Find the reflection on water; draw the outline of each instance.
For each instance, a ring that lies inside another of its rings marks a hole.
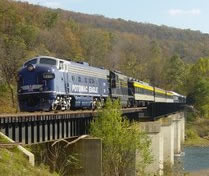
[[[209,147],[186,147],[184,148],[185,156],[180,158],[184,159],[183,160],[184,170],[187,171],[195,171],[203,169],[208,169],[209,167]]]

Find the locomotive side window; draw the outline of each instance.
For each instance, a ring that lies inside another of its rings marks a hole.
[[[37,59],[32,59],[34,60],[31,60],[25,63],[24,66],[28,66],[30,64],[36,64],[37,63]]]
[[[64,65],[63,61],[60,61],[59,64],[59,69],[63,70],[64,69]]]
[[[56,60],[48,58],[41,58],[40,60],[40,64],[54,65],[56,65]]]

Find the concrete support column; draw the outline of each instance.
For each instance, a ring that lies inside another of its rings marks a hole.
[[[164,164],[163,155],[163,134],[161,131],[161,123],[158,121],[154,122],[147,122],[141,123],[141,127],[143,131],[145,131],[150,138],[151,140],[151,150],[153,158],[153,162],[146,168],[146,172],[152,175],[155,174],[159,175],[163,175],[163,162]],[[140,159],[136,159],[136,161],[138,160]]]
[[[174,121],[173,119],[174,125],[174,153],[176,154],[180,154],[181,152],[181,121],[180,116],[179,114],[175,114],[174,117]]]
[[[76,144],[75,148],[77,152],[78,152],[80,156],[80,160],[82,169],[78,172],[79,176],[101,176],[102,174],[102,146],[101,139],[95,138],[84,138],[86,139],[82,139],[77,143]]]
[[[180,121],[181,125],[181,143],[183,144],[185,140],[185,121],[184,112],[182,112],[180,113],[181,117],[181,123]]]
[[[173,122],[172,117],[169,117],[162,119],[161,132],[162,130],[164,140],[163,145],[163,154],[164,162],[165,162],[172,165],[174,164],[174,126]]]
[[[28,158],[29,162],[32,166],[35,166],[35,159],[34,154],[24,148],[20,145],[17,145],[17,147],[19,150],[20,151]],[[16,142],[14,141],[1,132],[0,131],[0,136],[1,136],[7,140],[8,141],[12,143]]]

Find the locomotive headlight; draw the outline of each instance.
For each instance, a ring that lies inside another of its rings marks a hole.
[[[21,93],[22,91],[21,87],[18,91],[18,93]]]
[[[35,69],[33,65],[31,64],[30,63],[27,67],[28,71],[33,71]]]
[[[43,73],[43,79],[50,80],[50,79],[54,79],[55,77],[54,73],[45,72],[47,73]]]

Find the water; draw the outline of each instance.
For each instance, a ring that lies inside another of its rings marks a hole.
[[[196,171],[204,169],[209,169],[209,147],[185,147],[184,149],[185,155],[182,157],[183,161],[184,171],[188,172],[191,171]]]

